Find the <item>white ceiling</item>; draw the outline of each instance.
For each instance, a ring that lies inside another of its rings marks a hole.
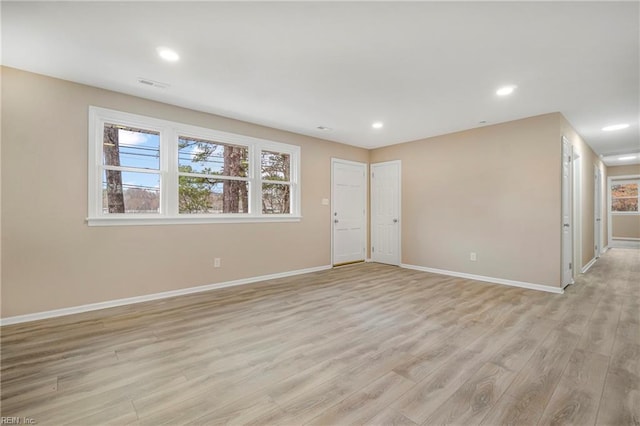
[[[490,124],[556,111],[561,112],[599,155],[640,152],[639,107],[640,8],[638,2],[339,2],[227,2],[63,2],[2,2],[2,61],[4,65],[308,135],[364,147],[378,147],[478,127],[483,119]],[[156,46],[170,46],[182,57],[177,63],[166,63],[157,56]],[[507,83],[519,86],[512,96],[502,98],[494,95],[497,88]],[[601,132],[603,126],[622,122],[630,123],[630,128],[616,132]],[[167,88],[148,87],[137,82],[140,77],[168,84]],[[384,121],[383,129],[371,129],[372,121]],[[327,133],[317,130],[318,125],[333,129]]]

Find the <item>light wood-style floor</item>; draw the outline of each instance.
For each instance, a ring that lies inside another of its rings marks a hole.
[[[193,424],[320,425],[365,424],[377,425],[502,424],[640,425],[640,250],[615,249],[608,252],[562,296],[436,275],[377,264],[360,264],[306,275],[55,319],[2,328],[2,416],[29,417],[40,424],[121,425]]]

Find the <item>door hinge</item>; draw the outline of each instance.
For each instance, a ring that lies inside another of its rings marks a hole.
[[[569,269],[572,269],[572,263],[569,263]]]
[[[375,252],[375,247],[371,247],[373,248],[371,249],[372,253]]]
[[[371,175],[372,178],[376,177],[375,176],[374,172],[372,172]]]

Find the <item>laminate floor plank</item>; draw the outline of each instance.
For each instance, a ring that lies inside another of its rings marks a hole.
[[[308,424],[318,426],[341,423],[344,424],[366,424],[375,415],[377,407],[389,405],[415,385],[415,383],[391,371],[360,390],[350,395],[315,418]]]
[[[479,424],[496,402],[503,394],[513,379],[516,373],[493,363],[485,363],[443,403],[424,421],[423,425],[472,425]]]
[[[640,423],[640,250],[611,249],[560,295],[486,283],[372,263],[352,265],[319,272],[4,327],[0,328],[0,415],[28,417],[43,425],[249,424],[253,425],[354,424],[388,425],[477,424],[573,424],[632,425]]]
[[[526,364],[520,371],[508,388],[503,396],[495,405],[491,412],[487,414],[482,423],[487,425],[500,424],[534,424],[538,422],[559,381],[561,376],[578,341],[578,336],[564,331],[553,330],[536,350]]]
[[[540,420],[539,425],[593,425],[595,422],[609,364],[609,357],[593,352],[576,349],[572,354],[567,367],[563,373],[559,382]]]
[[[640,377],[635,375],[620,371],[609,371],[606,377],[602,398],[599,406],[596,425],[608,426],[627,425],[640,425]]]
[[[578,345],[578,348],[603,354],[609,356],[611,352],[616,334],[621,313],[623,298],[612,293],[607,293],[596,306],[587,326]]]

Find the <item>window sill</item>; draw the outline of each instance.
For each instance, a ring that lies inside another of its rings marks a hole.
[[[157,225],[178,225],[201,224],[241,223],[272,223],[295,222],[301,222],[302,216],[285,215],[255,216],[242,215],[244,216],[216,216],[162,217],[144,216],[146,217],[91,217],[86,219],[88,226],[134,226]]]

